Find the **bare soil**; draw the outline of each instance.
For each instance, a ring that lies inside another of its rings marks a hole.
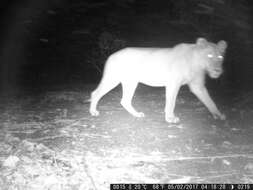
[[[177,125],[171,125],[165,122],[164,115],[164,88],[138,87],[133,103],[137,110],[143,111],[146,117],[139,119],[132,117],[120,106],[121,88],[117,88],[105,96],[99,103],[100,117],[91,117],[88,112],[89,103],[85,102],[89,97],[89,93],[96,85],[88,85],[82,88],[63,90],[59,89],[36,94],[23,94],[18,97],[6,97],[1,99],[0,130],[0,185],[3,190],[21,189],[74,190],[98,190],[109,189],[109,184],[114,183],[253,183],[253,147],[252,110],[244,104],[246,98],[230,98],[235,101],[230,104],[227,98],[220,98],[214,90],[212,94],[220,109],[227,115],[227,121],[214,121],[204,106],[186,89],[182,89],[177,100],[176,114],[181,118],[181,123]]]

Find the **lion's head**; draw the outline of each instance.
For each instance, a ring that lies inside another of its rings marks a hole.
[[[211,78],[217,78],[223,73],[223,69],[222,66],[225,52],[227,47],[227,43],[226,42],[222,40],[217,43],[217,44],[210,42],[203,38],[198,38],[196,42],[196,44],[199,50],[200,50],[200,54],[202,63],[200,64],[204,64],[204,68],[207,72],[208,74]]]

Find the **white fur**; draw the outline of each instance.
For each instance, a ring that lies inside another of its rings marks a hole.
[[[207,41],[200,37],[195,44],[180,44],[172,48],[125,48],[111,55],[105,64],[105,66],[102,79],[97,88],[93,91],[91,96],[90,113],[94,116],[100,115],[96,108],[99,100],[107,93],[120,83],[122,84],[123,92],[121,103],[124,108],[131,114],[136,117],[144,117],[143,112],[137,112],[133,107],[131,101],[138,83],[143,83],[147,85],[156,87],[163,86],[166,88],[166,95],[165,118],[167,122],[178,123],[180,119],[174,115],[174,109],[177,95],[180,88],[183,84],[188,84],[191,90],[206,106],[215,118],[225,119],[224,115],[220,113],[215,104],[209,95],[205,86],[205,75],[207,72],[211,78],[218,78],[222,72],[222,66],[221,57],[225,50],[224,45],[224,41],[219,42],[218,45]],[[223,47],[223,53],[218,49]],[[219,48],[219,43],[224,46],[220,47]]]

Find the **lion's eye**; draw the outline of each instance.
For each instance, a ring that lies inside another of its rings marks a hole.
[[[219,59],[223,59],[223,56],[221,55],[218,56]]]
[[[211,54],[206,55],[210,58],[211,58],[215,57]]]

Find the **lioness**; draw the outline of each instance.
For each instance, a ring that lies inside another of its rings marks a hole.
[[[179,118],[174,115],[174,111],[177,94],[181,86],[187,84],[192,92],[204,103],[215,119],[225,120],[225,115],[220,112],[208,93],[208,92],[205,86],[205,77],[206,73],[212,78],[218,78],[223,72],[222,66],[224,54],[228,44],[223,40],[218,42],[217,44],[210,42],[203,38],[198,38],[195,44],[181,43],[172,48],[126,48],[116,52],[109,57],[106,62],[101,81],[96,89],[91,94],[91,102],[89,111],[92,116],[98,116],[99,114],[96,108],[99,100],[107,93],[120,83],[122,84],[123,93],[121,101],[121,105],[131,114],[136,117],[144,117],[144,113],[136,111],[132,105],[132,98],[138,83],[143,83],[152,86],[165,86],[166,92],[165,119],[168,123],[175,123],[179,122]]]

